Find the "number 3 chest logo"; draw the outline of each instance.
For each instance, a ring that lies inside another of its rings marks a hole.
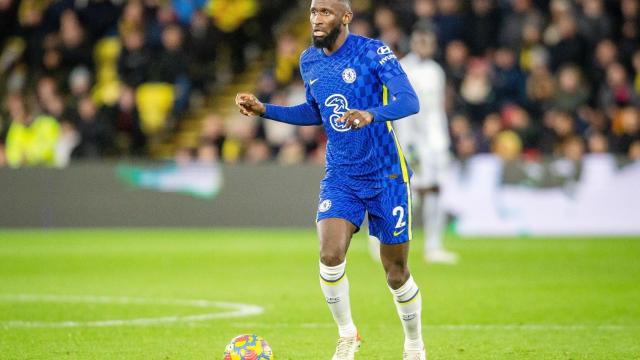
[[[337,120],[343,116],[346,112],[350,110],[347,99],[343,95],[339,94],[334,94],[325,99],[325,106],[332,108],[333,114],[330,115],[329,121],[333,129],[339,132],[345,132],[350,130],[350,128],[346,126],[346,122],[342,123],[338,123]]]

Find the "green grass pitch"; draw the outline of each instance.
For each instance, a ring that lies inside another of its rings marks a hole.
[[[254,333],[264,336],[273,348],[276,360],[330,359],[337,335],[319,288],[317,270],[317,243],[314,230],[249,230],[245,229],[163,230],[126,230],[0,231],[0,359],[221,359],[225,344],[238,333]],[[423,294],[423,328],[430,359],[640,359],[640,238],[492,239],[447,239],[448,245],[461,253],[462,261],[458,266],[438,266],[421,263],[421,241],[415,241],[410,266]],[[364,340],[357,359],[400,359],[403,333],[379,264],[370,260],[364,235],[355,237],[347,259],[354,318]],[[173,322],[186,317],[222,313],[229,309],[196,306],[176,299],[252,304],[264,308],[263,314],[233,318],[215,318],[204,321]],[[163,319],[167,322],[135,323],[140,319]],[[121,298],[142,299],[126,303],[119,302]]]

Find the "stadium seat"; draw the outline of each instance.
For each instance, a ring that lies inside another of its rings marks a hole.
[[[118,100],[120,92],[120,85],[117,72],[117,63],[121,50],[121,45],[120,40],[116,37],[105,37],[98,41],[94,48],[94,60],[96,64],[96,83],[93,89],[92,97],[97,104],[114,105]]]
[[[166,83],[145,83],[136,88],[136,103],[138,107],[141,123],[142,130],[147,134],[155,134],[164,128],[169,114],[173,106],[175,97],[173,85]]]
[[[94,48],[94,59],[98,67],[109,64],[116,64],[121,51],[121,45],[120,40],[116,37],[105,37],[97,42]]]

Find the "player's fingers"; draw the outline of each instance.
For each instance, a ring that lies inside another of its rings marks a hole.
[[[349,110],[340,117],[337,121],[338,123],[342,123],[347,122],[350,116],[352,111],[350,110]]]
[[[239,102],[243,102],[248,98],[248,94],[244,93],[238,93],[236,97],[236,100]]]

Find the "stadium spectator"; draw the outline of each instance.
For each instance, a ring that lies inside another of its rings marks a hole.
[[[548,37],[547,42],[548,42],[551,58],[551,69],[555,71],[565,64],[578,64],[583,67],[587,59],[588,49],[588,45],[586,41],[578,31],[576,20],[574,16],[569,9],[562,9],[563,13],[558,16],[557,23],[552,25],[558,27],[554,29],[547,28]],[[553,3],[558,2],[564,3],[565,0],[554,0]],[[558,34],[551,34],[556,32]]]
[[[570,113],[557,111],[552,111],[545,114],[543,131],[540,144],[540,150],[545,154],[559,156],[562,154],[562,144],[570,138],[574,137],[576,135],[575,128],[575,123],[574,119]]]
[[[60,137],[60,127],[56,119],[50,116],[44,115],[36,115],[30,112],[29,108],[20,94],[10,94],[6,99],[6,105],[11,122],[8,129],[5,142],[5,154],[8,165],[13,168],[29,166],[56,166],[55,148]]]
[[[503,130],[502,119],[498,113],[491,113],[484,119],[481,132],[481,136],[479,136],[477,147],[479,152],[483,153],[487,153],[491,152],[491,147],[495,140],[498,134]]]
[[[107,118],[111,119],[115,133],[115,145],[119,154],[141,156],[146,154],[146,146],[147,140],[145,135],[141,128],[139,113],[135,101],[135,96],[133,87],[123,86],[120,89],[119,99],[115,106],[106,108],[105,111]]]
[[[607,137],[601,133],[595,132],[588,136],[587,140],[588,142],[587,147],[589,153],[600,154],[609,152],[609,141]]]
[[[538,125],[523,108],[516,105],[509,105],[511,106],[504,107],[502,111],[504,122],[507,128],[511,130],[519,137],[522,149],[528,153],[534,153],[537,151],[537,147],[539,140],[539,127]]]
[[[483,56],[493,51],[497,46],[497,39],[495,35],[496,30],[500,28],[500,17],[496,8],[493,0],[472,0],[470,11],[466,14],[464,34],[464,40],[467,45],[472,56]]]
[[[453,41],[447,46],[445,50],[444,69],[448,79],[456,93],[459,93],[467,69],[467,65],[469,58],[468,48],[460,41]]]
[[[63,11],[60,21],[60,29],[59,34],[60,40],[60,44],[59,48],[61,69],[63,73],[63,79],[66,79],[73,69],[78,66],[84,66],[89,68],[93,68],[93,57],[92,48],[89,37],[79,20],[77,15],[72,9]]]
[[[502,20],[498,34],[498,41],[500,45],[514,49],[519,48],[522,37],[522,31],[527,23],[543,24],[543,16],[533,5],[531,0],[515,0],[509,3],[509,7],[506,12]]]
[[[177,117],[183,113],[189,104],[189,98],[191,87],[191,80],[189,76],[187,64],[188,60],[183,51],[183,31],[178,25],[168,25],[162,32],[162,49],[155,55],[150,63],[147,77],[147,81],[152,82],[159,82],[173,84],[175,91],[175,100],[172,114]]]
[[[464,25],[464,18],[461,13],[461,0],[437,0],[438,13],[433,20],[438,38],[438,42],[439,48],[444,49],[451,41],[463,39]]]
[[[152,59],[149,51],[145,48],[144,41],[144,34],[140,29],[134,28],[123,33],[122,35],[123,48],[120,54],[117,65],[119,78],[126,85],[134,88],[146,81],[147,77],[146,73]]]
[[[629,149],[629,153],[628,155],[629,159],[636,162],[640,161],[640,140],[635,140],[631,145]]]
[[[505,47],[500,47],[494,54],[492,77],[492,82],[496,99],[497,106],[501,107],[506,104],[517,104],[522,106],[526,104],[526,77],[519,67],[517,62],[516,55],[513,50]]]
[[[470,62],[467,73],[466,72],[460,87],[460,93],[462,102],[459,106],[463,108],[466,113],[469,114],[471,122],[477,127],[485,116],[492,112],[496,111],[496,98],[495,89],[491,83],[490,72],[490,66],[487,61],[477,58]]]
[[[614,142],[614,147],[617,153],[624,154],[629,153],[632,143],[640,139],[640,115],[638,109],[635,107],[629,106],[620,110],[618,119],[619,123],[613,125],[615,126],[614,131],[615,135]]]
[[[271,154],[271,150],[269,146],[265,140],[258,138],[254,139],[248,144],[245,156],[245,161],[249,164],[255,165],[260,164],[266,162],[272,158]]]
[[[585,0],[579,2],[580,10],[578,17],[578,21],[580,32],[586,39],[591,47],[600,41],[604,39],[609,38],[613,35],[613,26],[611,18],[606,11],[604,1],[602,0]]]
[[[112,125],[106,117],[103,111],[99,109],[90,97],[87,96],[80,99],[78,103],[77,120],[76,118],[75,125],[80,135],[80,141],[77,147],[74,149],[73,156],[79,158],[99,158],[113,153],[114,132]]]
[[[301,142],[296,139],[290,139],[283,144],[280,148],[277,158],[279,164],[284,165],[293,165],[298,164],[303,162],[305,158],[305,150],[304,146]]]
[[[188,68],[189,75],[192,80],[194,90],[198,90],[205,95],[211,94],[211,89],[210,85],[215,81],[215,62],[217,55],[216,45],[219,40],[219,34],[214,28],[210,20],[202,10],[193,12],[187,32],[185,43],[185,50],[189,57]]]
[[[630,105],[636,107],[639,103],[638,94],[635,93],[631,84],[628,78],[626,69],[619,63],[612,63],[606,70],[606,82],[601,85],[597,100],[601,110],[602,108],[611,119],[615,118],[617,110],[622,106]]]
[[[584,82],[580,68],[574,65],[566,65],[559,69],[557,76],[558,84],[553,100],[553,107],[558,110],[571,113],[575,116],[581,107],[586,105],[589,99],[589,90]]]
[[[222,153],[223,147],[225,141],[225,136],[224,119],[219,115],[215,113],[208,113],[203,120],[199,142],[200,146],[214,146],[218,159]]]

